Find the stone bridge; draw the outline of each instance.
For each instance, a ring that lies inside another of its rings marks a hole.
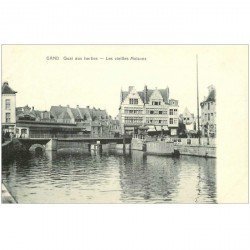
[[[123,138],[20,138],[16,139],[27,149],[25,150],[33,150],[35,151],[36,149],[49,150],[55,151],[64,148],[79,148],[90,149],[92,144],[93,145],[99,143],[100,145],[105,144],[130,144],[132,139],[131,137],[127,137]]]

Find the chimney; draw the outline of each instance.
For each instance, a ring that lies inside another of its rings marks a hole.
[[[4,82],[3,85],[7,85],[8,86],[9,85],[8,82]]]
[[[169,101],[169,87],[167,86],[166,90],[167,94],[167,98],[166,103],[170,102]]]
[[[87,109],[91,108],[89,107],[91,106],[86,106]]]
[[[77,105],[77,108],[79,108],[79,105]]]
[[[32,106],[32,111],[34,111],[34,106]]]

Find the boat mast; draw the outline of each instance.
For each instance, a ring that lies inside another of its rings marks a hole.
[[[199,144],[200,146],[200,128],[199,113],[199,92],[198,77],[198,55],[196,55],[196,70],[197,86],[197,114],[198,128],[198,132]]]

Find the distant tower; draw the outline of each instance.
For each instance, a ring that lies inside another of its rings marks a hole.
[[[17,92],[12,89],[9,85],[8,82],[4,82],[2,86],[2,128],[4,132],[8,132],[13,133],[15,134],[16,116],[16,94]]]

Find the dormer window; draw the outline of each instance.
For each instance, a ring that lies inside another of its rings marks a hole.
[[[152,101],[152,105],[161,105],[161,101]]]

